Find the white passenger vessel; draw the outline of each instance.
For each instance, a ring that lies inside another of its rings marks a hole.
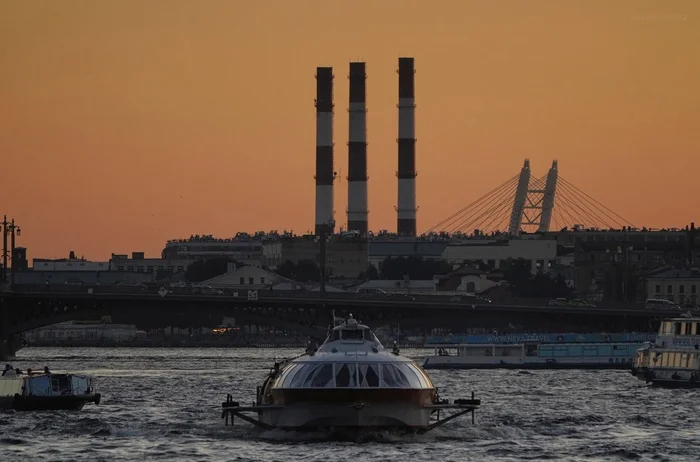
[[[700,318],[692,317],[669,318],[661,322],[658,334],[654,342],[650,342],[638,350],[631,373],[640,379],[657,386],[672,387],[700,387]]]
[[[457,400],[452,404],[439,397],[437,389],[426,372],[412,360],[401,355],[396,345],[392,350],[386,350],[371,330],[351,317],[331,329],[325,342],[318,348],[309,348],[306,354],[291,360],[276,363],[268,376],[258,388],[255,405],[246,407],[241,406],[229,395],[223,405],[222,418],[226,418],[226,424],[236,416],[265,429],[279,428],[294,430],[326,428],[340,428],[356,430],[384,428],[389,429],[407,429],[422,432],[432,429],[458,416],[475,410],[480,404],[480,400],[470,399]],[[440,419],[440,410],[454,410],[452,415]]]
[[[654,339],[654,334],[522,334],[498,336],[478,335],[464,336],[460,339],[449,339],[460,343],[437,343],[430,345],[434,350],[434,355],[423,358],[423,369],[621,369],[628,370],[632,365],[636,352],[645,342]]]

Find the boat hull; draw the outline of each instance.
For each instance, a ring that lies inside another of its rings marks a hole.
[[[632,358],[625,358],[625,362],[612,362],[607,361],[593,362],[549,362],[545,361],[531,362],[509,361],[493,362],[476,362],[444,361],[436,360],[431,357],[426,360],[422,365],[425,370],[450,369],[464,370],[473,369],[500,369],[523,370],[560,370],[564,369],[573,370],[629,370],[632,363]]]
[[[274,404],[281,407],[261,410],[258,415],[261,422],[275,428],[296,430],[327,428],[364,429],[424,429],[430,425],[432,409],[425,407],[431,400],[435,392],[431,389],[417,390],[391,390],[387,389],[341,390],[279,390],[272,390]]]
[[[667,369],[657,368],[642,367],[631,369],[632,375],[643,381],[656,387],[667,388],[700,388],[700,382],[697,378],[697,371]]]
[[[99,393],[98,394],[80,395],[54,396],[18,395],[7,397],[0,397],[0,409],[12,409],[20,411],[68,410],[71,411],[80,411],[88,403],[92,403],[99,404],[101,397]]]

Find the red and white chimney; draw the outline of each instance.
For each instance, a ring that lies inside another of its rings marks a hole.
[[[319,235],[323,228],[329,233],[334,233],[334,181],[335,177],[333,156],[333,67],[318,67],[316,76],[317,84],[317,93],[315,102],[317,119],[316,136],[316,197],[315,220],[315,234]]]
[[[366,118],[366,64],[362,62],[351,62],[349,66],[349,120],[348,165],[348,194],[347,227],[348,231],[358,231],[362,237],[368,234],[368,204]]]
[[[398,183],[397,231],[399,235],[415,237],[417,233],[416,214],[417,216],[415,180],[417,175],[415,164],[415,114],[414,81],[415,73],[414,58],[400,57],[398,70],[399,80],[398,126],[399,131],[398,140],[398,169],[397,173]]]

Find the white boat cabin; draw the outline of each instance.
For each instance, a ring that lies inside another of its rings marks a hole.
[[[697,350],[700,346],[700,318],[674,318],[665,320],[661,322],[657,338],[655,341],[656,346],[664,348],[669,348],[692,349]]]
[[[282,367],[272,385],[271,389],[336,388],[344,389],[351,388],[433,389],[434,385],[424,370],[412,360],[399,354],[398,349],[386,350],[368,326],[359,323],[351,317],[331,330],[326,340],[318,349],[291,361]]]
[[[3,377],[0,381],[0,396],[13,396],[17,394],[28,396],[51,396],[84,395],[94,392],[92,378],[67,374],[51,374],[21,375],[14,375],[10,377]]]
[[[632,358],[639,344],[623,343],[595,343],[543,344],[536,341],[530,342],[526,341],[518,344],[455,344],[434,345],[435,356],[456,356],[471,359],[483,358],[488,359],[521,358],[581,358]]]

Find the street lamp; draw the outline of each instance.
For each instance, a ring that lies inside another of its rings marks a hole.
[[[12,261],[11,285],[14,285],[15,265],[14,259],[15,243],[15,236],[21,236],[21,228],[16,224],[14,219],[8,222],[6,214],[4,215],[1,225],[3,234],[3,245],[2,256],[3,264],[1,282],[3,283],[7,282],[8,256]],[[8,234],[10,234],[11,238],[10,248],[8,253],[8,244],[7,242]]]

